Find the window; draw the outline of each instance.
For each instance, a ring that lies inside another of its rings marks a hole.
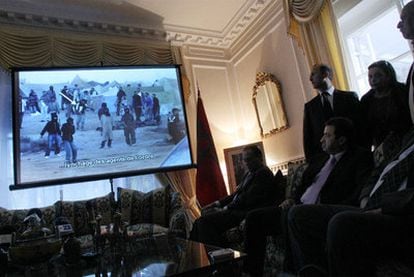
[[[412,56],[408,41],[403,38],[397,27],[400,18],[399,14],[402,7],[409,0],[402,3],[398,0],[368,0],[358,1],[338,0],[334,2],[334,11],[338,18],[339,27],[343,42],[346,63],[346,67],[350,81],[351,90],[357,91],[360,97],[370,89],[367,77],[367,69],[370,64],[379,60],[386,60],[392,63],[397,73],[397,77],[400,82],[405,82],[412,60]]]

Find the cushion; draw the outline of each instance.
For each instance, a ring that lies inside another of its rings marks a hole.
[[[153,223],[161,226],[168,227],[169,223],[170,208],[172,196],[171,188],[167,186],[145,193],[130,189],[118,188],[118,202],[123,221],[127,221],[131,225],[142,223]],[[178,205],[179,200],[175,199],[174,205]]]
[[[146,223],[141,223],[139,224],[131,225],[127,227],[127,232],[128,236],[147,237],[154,235],[161,234],[167,234],[169,230],[166,228],[156,224]]]
[[[285,194],[286,198],[290,198],[294,195],[296,190],[300,185],[302,181],[302,176],[308,165],[307,163],[299,163],[301,164],[295,163],[289,163],[288,166],[288,172],[287,179],[286,190]]]
[[[276,205],[278,205],[285,199],[286,183],[286,178],[283,174],[281,170],[278,170],[274,176],[274,183],[277,187],[276,192],[277,193],[276,200]]]
[[[144,196],[144,193],[136,190],[123,188],[118,187],[117,192],[118,208],[121,213],[121,222],[127,222],[130,224],[135,224],[132,222],[139,222],[141,218],[139,218],[142,213],[142,209],[143,205],[142,204]],[[134,208],[134,218],[132,215],[132,211]]]
[[[144,195],[142,212],[142,221],[137,223],[154,223],[165,227],[169,227],[169,222],[171,195],[171,190],[169,186],[163,187],[149,192]]]
[[[0,208],[0,228],[9,227],[11,226],[15,231],[19,232],[23,232],[25,227],[23,221],[30,209],[21,209],[11,210]],[[42,217],[44,221],[45,225],[44,227],[49,228],[53,233],[54,229],[54,224],[56,213],[54,204],[49,206],[38,209],[42,212]]]
[[[71,223],[76,235],[84,235],[92,233],[91,226],[91,221],[95,219],[98,214],[102,216],[101,225],[105,225],[112,222],[112,213],[114,206],[114,200],[113,193],[110,193],[102,197],[99,197],[86,200],[78,201],[59,201],[55,204],[58,212],[58,216],[67,218]]]

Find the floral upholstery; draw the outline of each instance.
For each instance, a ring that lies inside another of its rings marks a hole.
[[[186,212],[182,205],[180,194],[171,190],[169,186],[146,193],[140,192],[135,190],[118,188],[118,201],[117,206],[112,192],[104,196],[86,200],[78,201],[59,201],[48,207],[40,208],[47,227],[53,230],[57,218],[62,217],[66,218],[71,224],[77,237],[82,241],[81,245],[89,247],[93,244],[91,222],[97,215],[101,215],[102,219],[100,225],[107,225],[113,222],[113,213],[117,208],[121,213],[121,221],[130,224],[127,228],[128,233],[133,236],[149,236],[164,233],[171,233],[186,238],[189,232],[190,221]],[[26,216],[29,210],[9,210],[0,207],[0,233],[18,232],[23,230],[23,220]]]
[[[0,207],[0,228],[7,226],[18,232],[24,231],[23,221],[30,209],[11,210],[5,209]],[[39,209],[42,213],[44,222],[46,227],[53,231],[54,231],[54,223],[56,215],[55,208],[53,205],[45,207]]]
[[[101,224],[103,225],[108,224],[112,222],[112,213],[115,202],[114,197],[112,192],[107,195],[102,197],[93,198],[88,200],[76,201],[59,201],[55,204],[58,217],[63,217],[67,218],[72,225],[74,231],[77,236],[89,234],[92,232],[90,223],[98,214],[102,216]]]
[[[159,232],[162,230],[166,232],[172,232],[181,236],[186,236],[188,233],[189,220],[181,202],[181,198],[179,192],[173,192],[169,186],[168,186],[145,193],[130,189],[118,188],[118,207],[122,215],[122,220],[130,225],[129,230],[140,233],[146,233],[150,234]],[[149,226],[144,224],[152,224],[158,226]]]
[[[290,198],[295,192],[297,188],[298,188],[302,181],[302,176],[308,165],[307,163],[303,163],[299,164],[295,163],[289,163],[288,166],[287,180],[287,184],[285,194],[286,198]]]
[[[168,233],[168,228],[160,226],[160,225],[148,223],[139,223],[141,224],[136,224],[128,226],[127,229],[128,236],[132,236],[145,237],[159,234],[163,234]]]

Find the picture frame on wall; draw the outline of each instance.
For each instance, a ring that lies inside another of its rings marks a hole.
[[[243,160],[242,155],[243,150],[246,146],[255,145],[260,149],[263,155],[263,159],[265,162],[265,156],[263,144],[260,140],[259,142],[252,143],[244,145],[228,148],[224,149],[224,154],[227,172],[230,194],[235,191],[238,184],[242,181],[244,176],[247,171],[247,169],[244,164]]]

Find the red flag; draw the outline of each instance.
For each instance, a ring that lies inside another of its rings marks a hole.
[[[197,198],[201,206],[204,206],[217,200],[227,195],[224,180],[220,169],[216,152],[208,121],[206,115],[200,94],[198,92],[197,113],[197,164],[196,187],[196,192]]]

